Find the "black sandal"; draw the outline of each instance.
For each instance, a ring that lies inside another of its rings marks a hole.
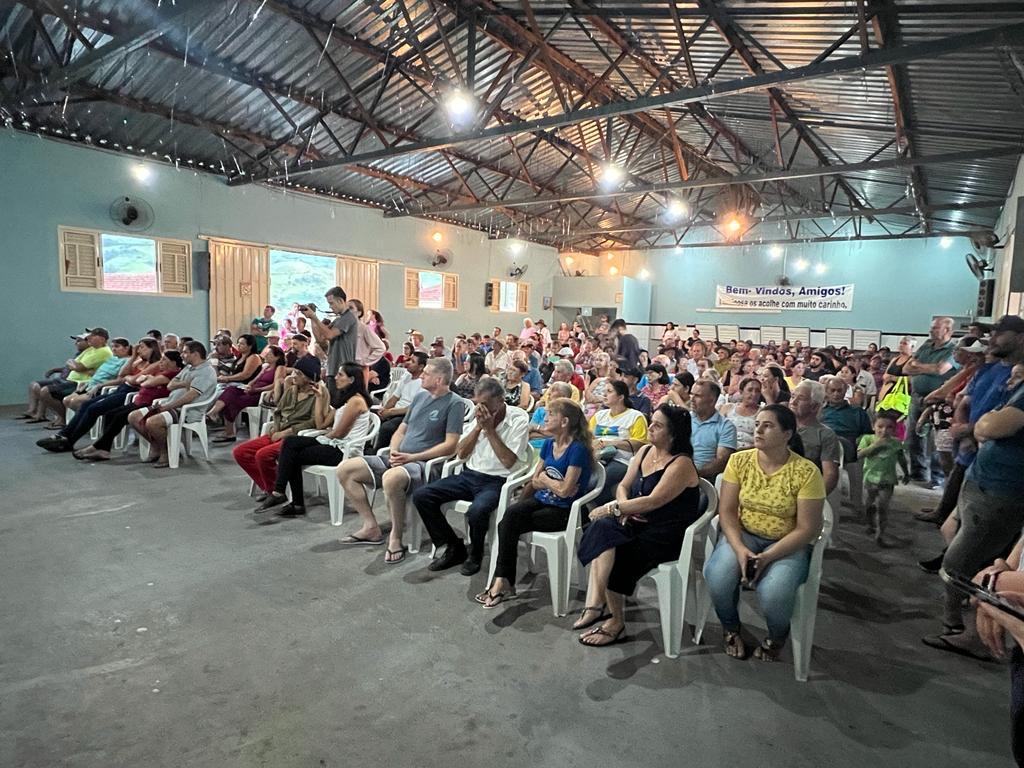
[[[778,644],[767,638],[754,650],[753,657],[764,662],[774,662],[779,660],[784,644]]]
[[[579,619],[572,625],[571,629],[575,631],[589,628],[595,624],[611,618],[610,614],[606,613],[606,604],[599,606],[587,606],[582,609]],[[589,621],[585,621],[585,617],[588,612],[597,613],[596,617]]]

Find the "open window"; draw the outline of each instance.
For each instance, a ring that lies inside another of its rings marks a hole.
[[[191,296],[192,290],[191,242],[60,227],[58,231],[60,263],[61,289],[67,291],[178,296]]]
[[[439,309],[454,310],[458,309],[458,274],[444,273],[424,270],[405,269],[405,308]]]

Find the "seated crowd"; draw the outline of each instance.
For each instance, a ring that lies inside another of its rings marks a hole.
[[[811,552],[828,510],[847,505],[879,546],[893,546],[885,530],[894,488],[901,480],[943,490],[941,501],[914,517],[939,526],[947,549],[919,564],[931,572],[996,575],[1006,591],[1024,593],[1019,573],[1024,483],[1024,320],[1007,315],[992,327],[975,325],[955,343],[951,318],[936,318],[920,347],[904,337],[896,349],[812,349],[797,342],[710,341],[667,323],[654,355],[645,350],[623,321],[602,319],[591,331],[578,322],[549,331],[544,320],[525,319],[521,331],[460,334],[451,341],[411,331],[396,360],[381,316],[335,288],[326,295],[335,319],[321,322],[307,306],[284,322],[288,342],[282,346],[272,306],[238,337],[222,328],[208,347],[197,340],[154,331],[134,344],[97,326],[73,338],[76,354],[30,385],[26,421],[55,431],[38,445],[88,461],[108,461],[116,438],[129,427],[151,446],[149,461],[168,466],[168,433],[189,403],[205,404],[185,415],[223,430],[213,443],[236,443],[236,424],[247,411],[271,410],[268,428],[233,447],[233,457],[261,493],[256,512],[263,517],[305,515],[303,467],[333,466],[345,500],[361,521],[344,543],[384,549],[384,563],[400,564],[411,550],[406,531],[417,515],[439,554],[428,566],[434,572],[458,566],[465,576],[480,572],[491,535],[491,577],[475,600],[489,610],[515,597],[519,538],[529,533],[583,528],[576,556],[590,567],[584,608],[573,626],[586,646],[614,644],[625,636],[624,599],[651,568],[678,558],[684,532],[706,509],[700,479],[718,485],[719,538],[703,572],[729,656],[749,656],[736,607],[742,585],[755,589],[768,630],[752,655],[774,661],[787,640],[797,590],[807,578]],[[962,593],[947,585],[942,605],[941,630],[923,640],[932,647],[980,657],[1001,653],[1005,614],[979,611],[981,635],[966,628]],[[467,502],[465,541],[445,518],[447,504]],[[382,490],[390,526],[379,523],[371,500]],[[575,523],[569,510],[585,495],[592,502]],[[511,478],[520,491],[500,508],[503,490]],[[99,423],[102,433],[86,448],[75,447]],[[842,500],[841,472],[849,479],[849,501]],[[1024,676],[1024,660],[1016,649],[1014,665]]]

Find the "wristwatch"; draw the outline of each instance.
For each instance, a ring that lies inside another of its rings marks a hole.
[[[618,501],[614,501],[610,503],[611,511],[614,517],[621,518],[622,514]]]

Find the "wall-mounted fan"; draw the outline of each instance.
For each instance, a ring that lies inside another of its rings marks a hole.
[[[121,197],[112,203],[109,211],[111,218],[119,227],[133,231],[145,231],[152,226],[154,219],[154,213],[152,207],[145,201],[139,198]]]
[[[430,263],[433,268],[450,268],[452,261],[453,255],[450,249],[444,248],[437,248],[434,251],[430,259]]]
[[[509,269],[508,276],[513,280],[519,280],[525,275],[528,269],[528,265],[519,266],[513,263]]]
[[[993,267],[985,260],[973,253],[966,253],[965,258],[968,267],[972,273],[979,281],[986,279],[986,273],[993,272]]]

